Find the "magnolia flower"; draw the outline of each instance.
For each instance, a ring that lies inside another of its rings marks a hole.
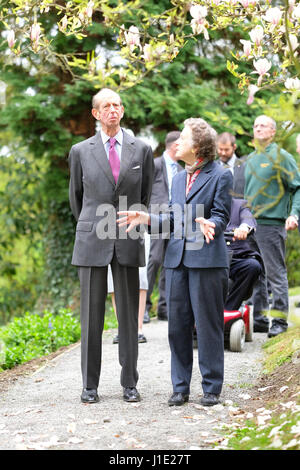
[[[239,0],[239,1],[242,5],[244,8],[248,8],[250,5],[254,5],[259,1],[257,0]]]
[[[291,35],[290,33],[289,38],[291,45],[293,51],[295,51],[296,48],[297,50],[298,44],[298,40],[296,35],[292,34]]]
[[[264,35],[264,31],[262,26],[258,25],[253,29],[251,30],[249,34],[252,41],[258,46],[260,45]]]
[[[38,42],[40,34],[40,27],[38,23],[34,23],[31,27],[30,33],[30,37],[32,42]]]
[[[131,52],[134,48],[138,46],[140,46],[140,34],[138,28],[134,26],[130,26],[129,31],[124,33],[125,37],[126,44],[129,46]]]
[[[274,7],[267,10],[265,15],[264,18],[266,21],[271,23],[274,25],[280,24],[279,23],[280,21],[283,13],[278,7]]]
[[[190,13],[193,18],[197,21],[203,20],[207,15],[208,13],[207,9],[205,6],[197,5],[192,5],[190,9]]]
[[[240,41],[243,45],[243,52],[246,57],[248,57],[251,53],[251,49],[252,45],[251,41],[247,40],[240,40]]]
[[[203,33],[205,38],[205,39],[209,40],[209,37],[208,32],[205,25],[205,21],[203,20],[200,22],[194,19],[192,19],[191,24],[192,29],[194,34],[197,35]]]
[[[285,82],[284,84],[287,89],[290,90],[300,90],[300,81],[297,77],[295,78],[288,78]]]
[[[267,75],[269,76],[268,70],[271,68],[272,64],[271,62],[270,62],[266,59],[260,59],[256,61],[253,61],[253,64],[256,70],[250,73],[255,73],[259,74],[259,78],[258,79],[257,84],[259,87],[261,83],[264,76]]]
[[[146,62],[152,60],[153,55],[152,54],[153,50],[151,45],[149,44],[145,44],[143,50],[143,56]]]
[[[259,89],[260,88],[255,85],[250,85],[248,88],[249,93],[247,101],[247,105],[251,105],[252,104],[254,100],[254,96],[255,94]]]
[[[8,46],[11,48],[13,48],[15,43],[15,34],[13,30],[9,30],[7,37]]]
[[[297,5],[294,9],[293,7],[292,17],[295,19],[299,19],[300,17],[300,5]]]
[[[65,14],[61,21],[61,26],[64,31],[67,27],[68,21],[68,19],[66,15]]]
[[[94,2],[93,1],[89,1],[91,2],[88,2],[87,6],[84,12],[87,17],[90,18],[92,17],[93,11]]]
[[[190,9],[190,13],[193,18],[191,21],[191,27],[193,31],[194,34],[197,35],[203,33],[206,40],[207,39],[208,41],[209,37],[208,32],[206,28],[206,24],[205,17],[207,16],[208,12],[206,7],[204,6],[196,5],[192,5]]]

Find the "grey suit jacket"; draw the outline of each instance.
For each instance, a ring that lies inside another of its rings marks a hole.
[[[125,233],[126,227],[118,228],[116,222],[117,210],[128,210],[134,205],[136,210],[148,206],[150,199],[154,168],[153,157],[151,147],[123,131],[123,141],[121,159],[120,174],[116,185],[114,180],[107,156],[102,141],[100,131],[94,136],[75,145],[71,149],[69,156],[70,179],[69,192],[70,206],[77,223],[75,241],[72,259],[72,264],[76,266],[107,266],[111,261],[115,250],[118,261],[121,265],[137,267],[145,265],[144,240],[136,234],[138,239],[133,239],[134,235]]]

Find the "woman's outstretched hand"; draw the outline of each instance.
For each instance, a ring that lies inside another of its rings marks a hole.
[[[143,224],[148,225],[150,224],[150,216],[148,213],[141,211],[122,211],[118,212],[119,217],[120,216],[124,216],[117,219],[117,222],[120,227],[128,225],[128,227],[125,232],[127,232],[131,231],[135,226]]]
[[[195,219],[196,222],[200,224],[200,228],[205,237],[206,242],[209,243],[210,243],[210,241],[214,239],[215,231],[214,232],[215,224],[215,223],[208,220],[202,217],[199,217]]]

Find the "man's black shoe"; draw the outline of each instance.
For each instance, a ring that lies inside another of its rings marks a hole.
[[[287,325],[278,323],[274,321],[268,333],[268,336],[269,338],[277,336],[279,334],[286,332],[287,328]]]
[[[84,403],[95,403],[99,402],[99,397],[96,389],[92,389],[84,388],[81,395],[81,401]]]
[[[213,406],[218,404],[219,403],[220,403],[219,399],[219,395],[210,393],[204,393],[204,396],[201,398],[200,403],[201,405],[206,406]]]
[[[129,402],[139,402],[141,399],[140,395],[136,388],[134,387],[125,387],[123,393],[123,397],[124,401]]]
[[[150,322],[150,318],[149,311],[147,310],[145,310],[143,321],[143,323],[148,323]]]
[[[189,401],[189,396],[190,395],[179,392],[174,392],[168,401],[168,405],[171,406],[180,406]]]
[[[268,323],[255,323],[254,321],[253,331],[256,332],[264,333],[268,333],[269,329],[269,327]]]

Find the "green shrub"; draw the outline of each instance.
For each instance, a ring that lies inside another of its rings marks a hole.
[[[65,309],[60,309],[57,314],[46,311],[41,315],[26,313],[23,317],[14,319],[4,327],[0,328],[0,370],[9,369],[16,365],[24,363],[34,358],[43,356],[55,351],[59,348],[75,342],[80,339],[80,325],[79,318],[75,316],[69,311]]]

